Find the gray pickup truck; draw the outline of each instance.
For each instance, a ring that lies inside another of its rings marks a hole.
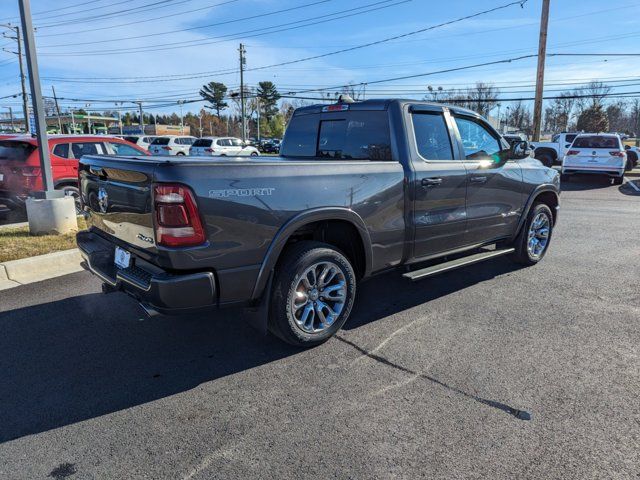
[[[288,126],[278,158],[185,158],[86,156],[80,161],[79,178],[82,202],[89,228],[76,237],[87,268],[103,280],[105,292],[121,290],[136,298],[148,312],[168,314],[245,304],[273,334],[294,345],[313,346],[325,341],[343,325],[351,313],[358,282],[379,273],[403,266],[408,282],[505,254],[525,265],[538,263],[547,251],[559,209],[559,174],[531,157],[526,141],[510,146],[483,118],[466,109],[410,100],[370,100],[356,103],[346,99],[336,104],[310,106],[296,110]]]

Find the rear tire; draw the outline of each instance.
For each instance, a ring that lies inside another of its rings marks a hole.
[[[181,152],[177,152],[176,155],[177,156],[185,156],[185,153]]]
[[[553,228],[553,216],[550,208],[545,203],[535,203],[530,210],[526,220],[521,230],[517,236],[512,246],[515,247],[515,251],[512,255],[512,260],[523,265],[533,265],[539,262],[543,258],[547,251],[551,240]]]
[[[349,317],[354,302],[356,290],[356,278],[354,270],[348,259],[332,245],[314,241],[299,241],[286,250],[276,269],[271,299],[269,317],[269,331],[287,343],[302,347],[313,347],[326,341],[340,329]]]
[[[535,158],[539,160],[544,166],[548,167],[552,167],[553,165],[553,159],[550,155],[545,153],[542,153],[535,156]]]

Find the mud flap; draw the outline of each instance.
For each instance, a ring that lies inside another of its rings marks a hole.
[[[272,286],[274,272],[271,270],[268,281],[261,298],[255,306],[245,308],[244,313],[245,321],[252,327],[264,335],[266,335],[268,331],[268,324],[270,303]]]

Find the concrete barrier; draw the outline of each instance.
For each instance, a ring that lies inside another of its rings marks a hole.
[[[78,249],[72,249],[38,256],[5,262],[0,265],[0,289],[10,288],[24,284],[32,283],[72,273],[78,272],[83,270],[80,265],[82,258]]]

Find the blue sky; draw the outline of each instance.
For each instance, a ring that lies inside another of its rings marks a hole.
[[[508,0],[449,1],[404,0],[96,0],[84,2],[77,0],[32,0],[43,91],[48,96],[54,84],[63,109],[91,104],[90,109],[101,110],[115,106],[111,101],[124,101],[123,107],[133,107],[130,101],[144,99],[149,107],[197,97],[198,88],[207,81],[220,81],[235,89],[238,84],[238,42],[246,43],[248,69],[321,54],[394,36],[505,4]],[[542,0],[528,0],[524,7],[512,6],[496,12],[390,42],[310,61],[245,73],[245,81],[251,86],[262,80],[272,80],[282,92],[306,90],[411,75],[530,54],[537,52],[538,28]],[[640,2],[627,0],[587,1],[551,0],[548,52],[581,53],[640,52]],[[535,58],[517,62],[367,86],[367,97],[384,96],[422,97],[427,85],[460,88],[481,80],[502,87],[503,96],[529,96],[535,77]],[[568,83],[600,79],[622,85],[617,91],[640,91],[640,86],[633,86],[634,77],[640,84],[640,58],[557,57],[547,59],[547,83]],[[0,97],[19,92],[18,66],[12,53],[0,52]],[[0,20],[17,22],[17,0],[2,0],[0,7]],[[3,99],[0,106],[20,107],[19,99]],[[179,110],[175,105],[154,108],[157,112]],[[198,78],[174,77],[213,71]],[[1,40],[2,48],[14,48],[10,40]],[[186,110],[197,111],[201,104],[185,105]],[[554,90],[573,86],[549,86],[549,95]],[[295,25],[301,28],[268,33]],[[319,96],[315,91],[303,95]]]

